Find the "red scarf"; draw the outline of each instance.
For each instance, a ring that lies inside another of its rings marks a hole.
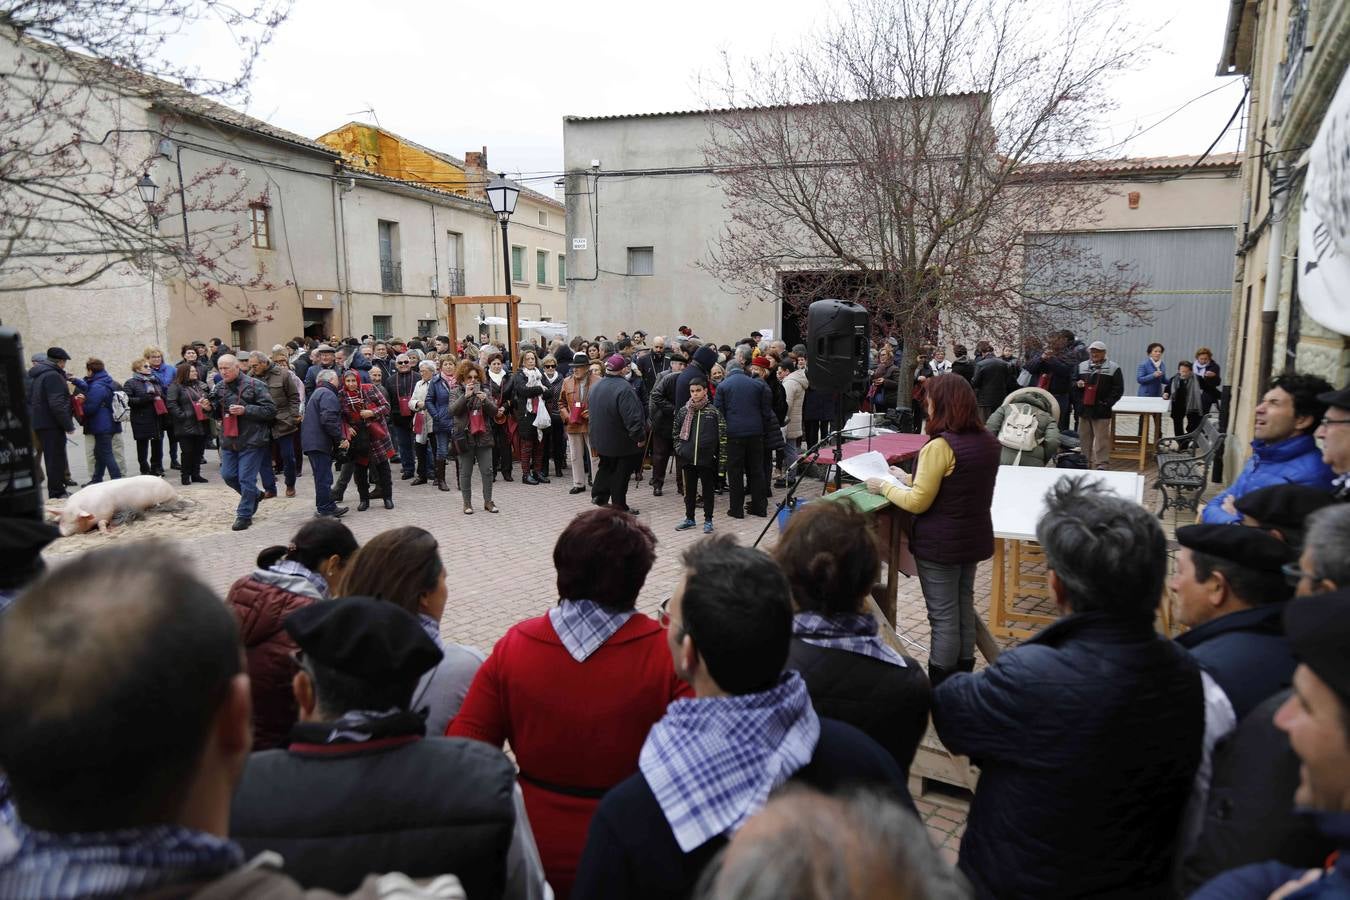
[[[702,401],[696,401],[691,398],[687,403],[687,408],[686,415],[682,423],[679,438],[681,440],[688,440],[691,432],[692,422],[700,415],[702,410],[708,405],[709,399],[706,394]]]

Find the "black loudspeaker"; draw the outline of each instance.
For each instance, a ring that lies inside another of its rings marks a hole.
[[[808,311],[808,376],[812,389],[843,392],[860,388],[867,381],[869,356],[869,312],[860,305],[835,299],[825,299],[812,302]]]

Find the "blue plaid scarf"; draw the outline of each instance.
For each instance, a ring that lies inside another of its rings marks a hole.
[[[816,612],[805,612],[794,615],[793,635],[812,645],[829,649],[839,649],[863,655],[899,667],[907,667],[904,657],[884,642],[878,635],[878,624],[872,615],[863,613],[826,616]]]
[[[736,696],[681,699],[670,704],[664,717],[652,727],[640,753],[639,767],[683,851],[689,852],[717,836],[733,831],[764,806],[770,793],[809,763],[819,738],[820,726],[801,675],[793,671],[784,672],[776,686],[764,692]]]
[[[19,822],[13,826],[18,848],[11,857],[0,859],[0,897],[27,897],[60,900],[75,898],[126,897],[174,884],[214,880],[243,865],[243,851],[234,843],[207,833],[169,825],[97,833],[55,834],[28,829]]]
[[[444,646],[443,639],[441,635],[439,622],[435,619],[424,613],[419,612],[418,616],[419,622],[425,632],[437,646],[440,649],[444,650]]]
[[[331,599],[330,587],[326,579],[320,574],[293,560],[282,559],[270,566],[268,570],[280,574],[297,576],[303,578],[313,586],[324,599]]]
[[[573,600],[568,599],[549,610],[549,620],[563,645],[576,661],[583,662],[596,651],[635,614],[634,609],[618,612],[607,609],[594,601],[586,599]]]

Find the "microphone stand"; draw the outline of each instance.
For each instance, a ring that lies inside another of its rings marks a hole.
[[[780,501],[752,546],[757,547],[777,519],[779,513],[792,502],[800,484],[807,474],[802,462],[816,462],[815,452],[833,440],[835,447],[834,478],[837,491],[840,487],[842,476],[841,468],[843,439],[845,434],[859,429],[846,430],[841,427],[837,427],[801,454],[787,470],[793,472],[792,481],[782,501]]]

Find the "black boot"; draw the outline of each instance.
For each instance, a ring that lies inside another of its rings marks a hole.
[[[953,673],[953,670],[947,667],[941,666],[930,662],[928,665],[928,673],[931,686],[935,688],[943,681]]]
[[[450,489],[445,480],[446,466],[447,464],[445,460],[437,460],[435,474],[437,490],[448,492]]]
[[[523,475],[521,481],[522,484],[529,485],[535,485],[539,483],[535,478],[533,472],[527,470],[523,470]],[[509,475],[507,475],[506,480],[511,480]]]
[[[544,471],[537,471],[533,473],[537,483],[542,484],[547,484],[551,483],[550,479],[547,476],[547,467],[546,465]]]
[[[192,479],[190,474],[185,470],[181,472],[180,477],[181,484],[184,486],[188,486],[192,483]]]

